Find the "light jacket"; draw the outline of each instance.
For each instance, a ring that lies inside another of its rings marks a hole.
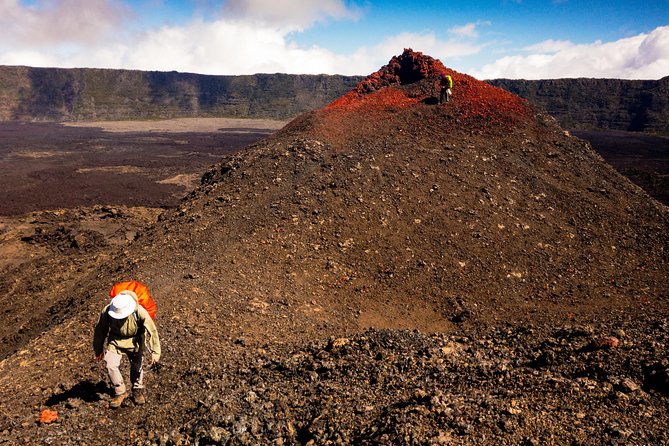
[[[156,326],[146,310],[141,305],[137,305],[136,310],[129,316],[124,319],[115,319],[108,314],[109,306],[108,304],[101,313],[94,332],[93,345],[94,351],[96,355],[103,353],[105,339],[107,342],[107,348],[120,354],[127,352],[143,352],[145,346],[146,334],[149,334],[148,345],[153,360],[159,361],[161,354],[161,350],[160,343]]]

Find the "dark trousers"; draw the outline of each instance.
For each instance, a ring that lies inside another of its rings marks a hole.
[[[446,102],[448,102],[450,99],[450,95],[448,92],[448,87],[442,86],[440,89],[440,97],[439,102],[440,104],[444,102],[444,97]]]

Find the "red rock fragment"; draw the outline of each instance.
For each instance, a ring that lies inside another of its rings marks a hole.
[[[604,336],[606,337],[595,338],[591,343],[592,347],[599,349],[611,349],[619,347],[620,341],[616,337],[610,336]]]
[[[40,423],[44,424],[48,424],[53,422],[57,420],[58,418],[58,412],[54,410],[46,409],[45,409],[40,413],[40,417],[39,419]]]

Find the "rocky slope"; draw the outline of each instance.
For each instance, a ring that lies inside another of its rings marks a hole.
[[[447,68],[428,56],[408,50],[324,109],[298,117],[277,134],[217,163],[185,201],[99,265],[84,261],[76,281],[64,280],[57,269],[35,292],[13,293],[16,300],[32,306],[47,294],[71,297],[66,310],[54,305],[53,318],[42,323],[44,331],[0,363],[0,440],[38,444],[107,444],[111,438],[125,444],[659,444],[669,442],[669,366],[666,362],[668,210],[608,166],[586,143],[566,134],[554,121],[517,96]],[[112,283],[130,278],[148,283],[159,305],[158,322],[164,348],[163,369],[147,372],[149,406],[109,410],[104,372],[90,360],[91,327]],[[460,86],[451,104],[435,106],[434,79],[446,70]],[[57,411],[55,422],[37,420],[44,410]]]
[[[606,129],[669,134],[669,76],[656,80],[586,79],[588,78],[539,80],[538,81],[499,79],[488,81],[493,85],[506,89],[549,111],[560,123],[564,128],[582,130]]]
[[[0,293],[17,297],[7,301],[2,311],[2,323],[0,327],[0,358],[5,358],[38,334],[46,327],[58,322],[61,312],[67,313],[73,301],[83,298],[77,294],[63,295],[59,291],[65,288],[68,282],[77,283],[82,276],[103,265],[113,257],[113,253],[130,244],[145,227],[155,221],[161,210],[156,208],[116,206],[97,206],[49,211],[39,211],[15,217],[0,216]]]

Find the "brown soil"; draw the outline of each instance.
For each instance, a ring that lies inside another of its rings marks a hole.
[[[273,136],[223,160],[204,175],[201,186],[120,249],[105,249],[106,257],[96,260],[97,250],[70,259],[65,273],[56,265],[35,266],[22,284],[2,283],[2,294],[13,296],[17,307],[47,306],[38,328],[27,322],[32,335],[6,347],[7,356],[0,364],[0,440],[38,444],[360,444],[663,444],[669,442],[669,392],[667,279],[668,217],[666,208],[607,165],[586,143],[565,133],[554,121],[508,93],[450,70],[456,82],[452,103],[434,106],[434,76],[442,63],[409,50],[364,82],[364,86],[323,110],[301,116]],[[158,304],[157,321],[163,345],[162,369],[147,372],[149,405],[111,410],[104,372],[91,359],[91,329],[113,283],[133,278],[148,284]],[[39,235],[36,230],[33,243],[59,246],[60,234]],[[57,410],[58,420],[49,424],[38,422],[42,409]],[[10,312],[4,315],[7,328],[16,327]]]

